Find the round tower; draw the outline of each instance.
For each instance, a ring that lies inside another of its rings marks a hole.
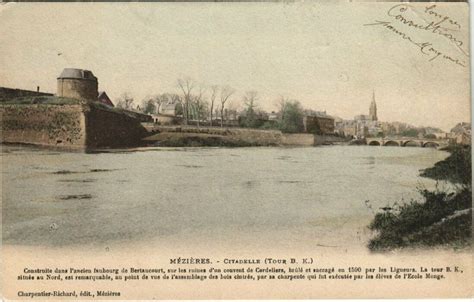
[[[58,86],[57,87],[57,96],[73,98],[81,100],[90,101],[97,101],[98,93],[98,81],[91,71],[87,70],[78,69],[72,68],[65,68],[57,79]]]

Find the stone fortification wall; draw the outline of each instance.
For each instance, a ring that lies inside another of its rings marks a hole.
[[[230,128],[208,127],[202,127],[198,128],[193,126],[158,126],[150,124],[150,125],[145,124],[145,126],[148,130],[150,132],[156,131],[166,133],[181,133],[210,135],[221,136],[237,142],[241,142],[243,145],[258,146],[273,146],[281,144],[282,135],[281,131],[275,130],[260,130],[241,128]]]
[[[50,104],[0,104],[1,142],[31,144],[73,149],[116,147],[138,146],[146,131],[138,120],[118,110],[107,110],[95,104],[54,105]]]
[[[349,139],[348,141],[348,139],[336,136],[328,136],[330,135],[324,136],[320,135],[316,135],[314,136],[315,144],[316,146],[321,145],[325,145],[330,144],[328,145],[336,144],[347,143],[351,140]]]
[[[315,134],[303,133],[289,134],[276,130],[266,130],[242,128],[230,128],[208,127],[202,127],[198,128],[193,126],[158,126],[151,124],[144,124],[147,129],[150,133],[154,133],[158,132],[165,133],[199,134],[220,136],[240,142],[244,145],[259,146],[313,146],[317,145],[317,142],[326,142],[323,136],[319,136],[317,141]]]
[[[137,146],[141,144],[141,140],[147,133],[144,127],[141,125],[140,120],[135,118],[116,109],[107,109],[88,105],[88,108],[85,114],[86,128],[86,145],[90,148],[115,147]]]
[[[229,135],[252,145],[260,145],[264,146],[279,145],[281,144],[282,135],[280,131],[268,130],[262,130],[244,129],[240,128],[234,129],[228,129],[228,135]]]
[[[27,90],[10,88],[2,87],[0,87],[0,100],[8,100],[19,97],[34,96],[51,96],[54,94],[41,92]]]
[[[315,136],[312,134],[300,133],[297,133],[293,134],[283,134],[282,137],[282,145],[291,146],[314,146],[315,144]]]
[[[31,144],[60,147],[77,148],[82,148],[85,144],[85,122],[82,105],[54,105],[34,104],[24,105],[12,104],[10,105],[0,105],[0,117],[2,134],[1,137],[1,142]]]

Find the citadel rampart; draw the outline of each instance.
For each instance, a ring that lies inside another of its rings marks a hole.
[[[38,92],[22,91],[15,89],[6,89],[0,90],[4,96],[0,100],[1,142],[30,144],[71,149],[81,149],[115,147],[130,147],[139,146],[146,133],[145,129],[140,123],[141,116],[119,109],[113,108],[98,102],[98,81],[91,71],[72,68],[65,68],[57,79],[58,88],[57,96]]]
[[[47,146],[57,146],[71,148],[80,148],[85,146],[85,121],[82,105],[46,105],[38,104],[24,105],[12,104],[10,105],[0,105],[0,114],[2,130],[2,134],[1,138],[2,142],[14,143],[33,144]]]
[[[35,91],[20,89],[8,88],[4,87],[0,87],[0,100],[6,100],[15,98],[19,97],[36,96],[53,96],[53,94],[51,93],[47,93],[43,92]],[[39,91],[39,86],[38,89]]]
[[[136,119],[118,111],[101,108],[95,104],[0,104],[1,141],[7,143],[33,144],[37,145],[57,147],[68,149],[80,149],[114,147],[138,146],[145,133],[144,129]]]
[[[112,109],[99,107],[97,104],[88,104],[84,113],[86,129],[86,145],[93,148],[110,147],[117,147],[138,146],[141,144],[141,140],[147,133],[145,129],[141,124],[139,120],[118,109]]]

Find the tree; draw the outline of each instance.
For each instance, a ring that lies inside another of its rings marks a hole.
[[[149,98],[145,98],[142,102],[142,109],[143,113],[148,114],[152,114],[156,113],[156,104],[154,99],[150,97]]]
[[[245,118],[241,121],[244,127],[255,128],[259,126],[258,124],[256,112],[257,105],[256,103],[258,99],[258,93],[255,91],[247,91],[244,96],[243,98],[243,102],[245,107]]]
[[[210,87],[210,122],[210,126],[214,125],[213,124],[213,115],[214,105],[217,95],[219,91],[219,87],[216,85],[214,85]]]
[[[220,90],[220,105],[221,123],[221,127],[223,127],[224,117],[224,111],[225,105],[229,99],[235,92],[236,91],[232,88],[228,86],[225,87]]]
[[[117,107],[120,108],[128,110],[132,110],[134,106],[134,101],[133,97],[131,97],[129,93],[125,92],[116,100]]]
[[[282,117],[280,124],[280,131],[287,133],[293,133],[302,132],[304,128],[303,121],[303,109],[299,101],[295,100],[289,100],[282,98],[280,104],[281,106],[280,113]]]
[[[189,124],[188,123],[189,117],[189,104],[191,101],[192,96],[192,92],[195,86],[195,81],[189,78],[185,78],[183,79],[178,79],[178,86],[181,91],[183,95],[183,102],[184,100],[183,107],[184,111],[183,116],[184,114],[185,125]]]
[[[201,114],[203,110],[203,108],[205,88],[203,85],[200,85],[198,89],[198,93],[191,98],[193,98],[196,110],[195,109],[197,117],[196,115],[197,125],[199,129],[200,124]]]
[[[417,129],[413,128],[409,128],[411,129],[407,129],[401,132],[401,136],[412,137],[418,137],[418,133],[419,133]]]

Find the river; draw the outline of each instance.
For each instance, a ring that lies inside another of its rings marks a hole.
[[[277,245],[283,248],[342,248],[348,250],[364,250],[370,234],[366,227],[380,207],[389,206],[418,197],[417,187],[433,188],[436,182],[419,176],[419,170],[430,166],[446,157],[448,153],[428,148],[349,146],[334,146],[310,148],[146,148],[130,151],[122,150],[91,154],[62,152],[14,146],[2,146],[2,193],[3,243],[9,245],[60,247],[83,246],[107,246],[117,244],[151,244],[155,246],[235,248],[248,246],[271,249]]]

